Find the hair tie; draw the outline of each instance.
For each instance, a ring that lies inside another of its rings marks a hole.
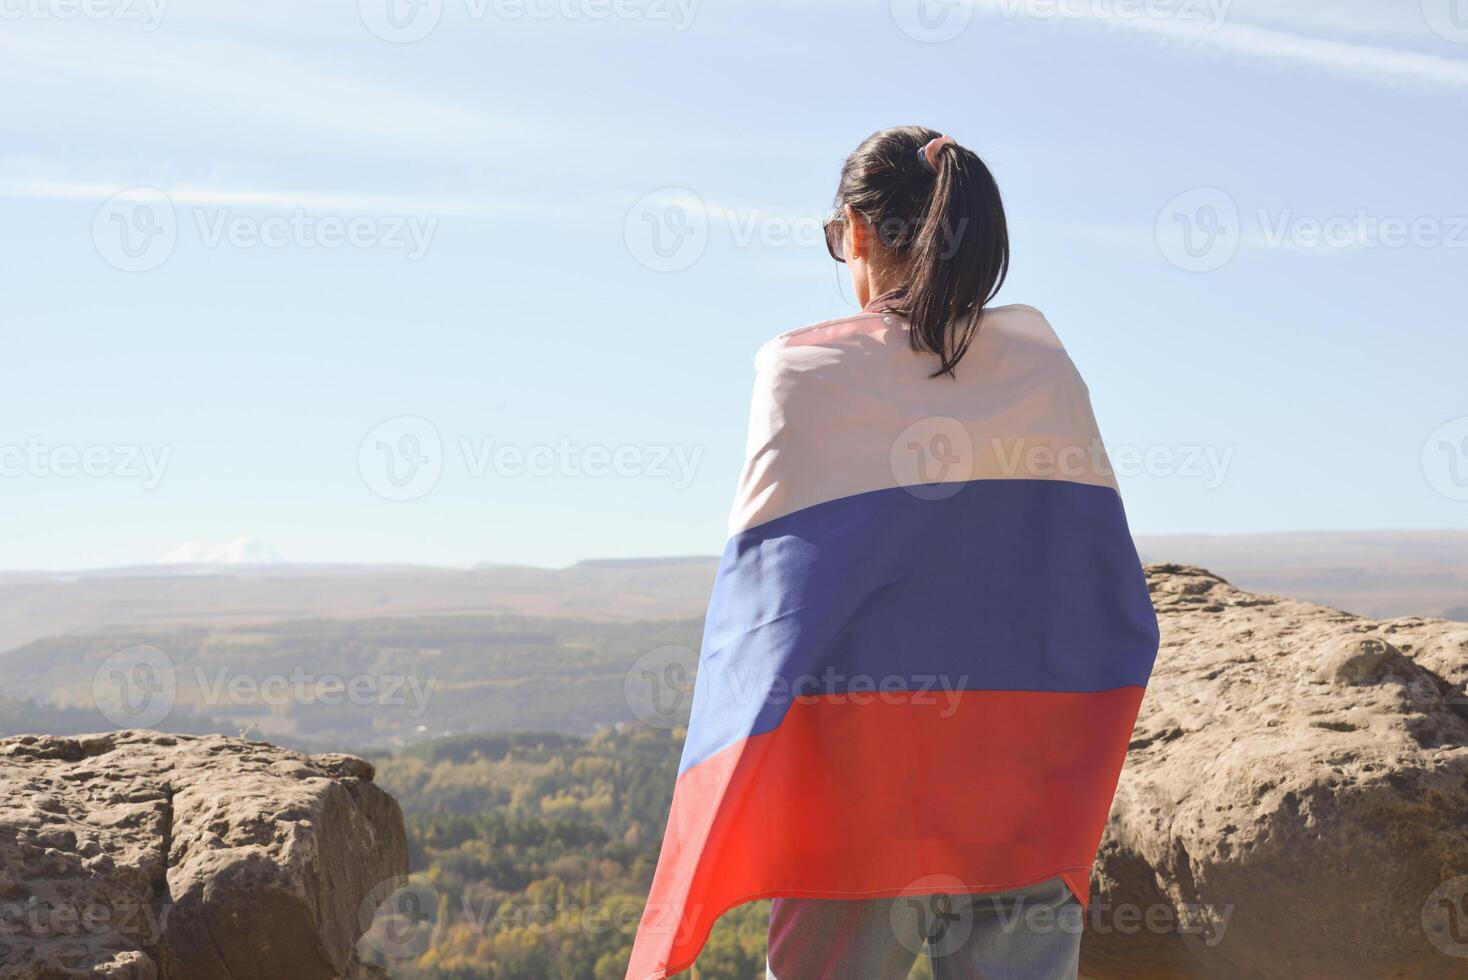
[[[943,135],[927,142],[919,152],[919,158],[926,167],[935,174],[937,173],[936,153],[946,146],[955,144],[955,140],[951,136]]]

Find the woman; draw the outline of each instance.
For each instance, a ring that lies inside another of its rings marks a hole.
[[[1042,315],[1027,306],[987,306],[1004,280],[1010,254],[998,187],[978,156],[931,129],[900,126],[873,134],[845,162],[826,239],[833,257],[848,266],[862,313],[778,336],[760,350],[745,466],[708,616],[690,723],[664,845],[627,977],[666,977],[692,964],[718,914],[746,901],[773,897],[768,969],[779,980],[900,980],[925,951],[938,978],[1074,978],[1092,863],[1157,644],[1156,620],[1082,380]]]

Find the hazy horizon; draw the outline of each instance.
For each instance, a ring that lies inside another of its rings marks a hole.
[[[43,637],[101,630],[129,630],[150,625],[239,624],[309,619],[358,620],[420,616],[514,614],[612,621],[701,618],[706,610],[719,557],[713,554],[666,556],[591,557],[562,567],[489,562],[453,566],[404,563],[339,563],[321,562],[148,564],[96,569],[0,571],[0,652]],[[1424,615],[1468,621],[1468,532],[1381,531],[1250,535],[1136,536],[1142,560],[1200,566],[1242,588],[1312,601],[1364,615]]]
[[[503,561],[491,557],[462,563],[439,563],[387,557],[361,560],[348,560],[325,557],[302,558],[278,552],[267,543],[250,537],[218,542],[187,541],[159,557],[110,565],[0,567],[0,575],[28,574],[76,574],[125,571],[136,569],[198,568],[217,567],[221,569],[303,567],[336,568],[410,568],[462,570],[490,567],[560,570],[588,564],[719,560],[718,552],[661,554],[637,552],[622,554],[586,554],[561,564],[539,564],[531,562]],[[1286,539],[1290,538],[1355,539],[1395,536],[1460,538],[1464,559],[1468,561],[1468,530],[1449,528],[1386,527],[1355,529],[1309,529],[1255,532],[1140,534],[1133,535],[1140,549],[1168,541],[1236,541],[1246,539]],[[222,554],[236,542],[269,550],[272,556],[258,561]],[[193,547],[217,551],[221,554],[184,559],[177,554]]]

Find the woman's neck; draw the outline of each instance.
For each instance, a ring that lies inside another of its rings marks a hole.
[[[864,277],[857,291],[858,302],[864,308],[870,304],[872,300],[903,287],[906,282],[906,266],[887,266],[878,268],[869,263],[866,268]]]

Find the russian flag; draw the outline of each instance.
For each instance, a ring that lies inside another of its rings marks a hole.
[[[912,351],[903,319],[874,311],[784,334],[761,348],[744,469],[706,623],[688,732],[660,859],[629,965],[628,980],[664,978],[692,965],[718,916],[739,904],[767,897],[862,899],[942,891],[997,892],[1060,876],[1085,903],[1093,861],[1158,643],[1156,618],[1084,383],[1043,315],[1029,307],[989,310],[955,377],[930,377],[935,359]]]

